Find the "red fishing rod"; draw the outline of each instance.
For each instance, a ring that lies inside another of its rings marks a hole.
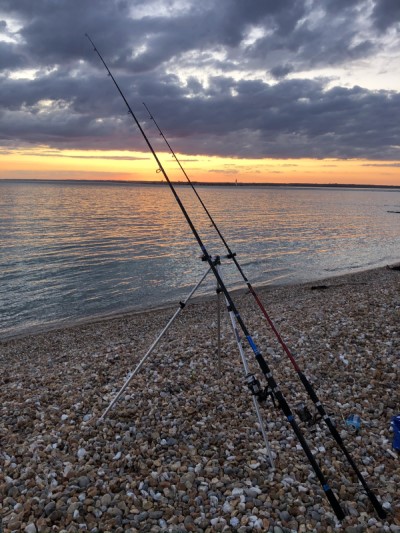
[[[373,492],[371,490],[362,474],[347,449],[343,441],[332,420],[329,416],[308,379],[300,368],[290,350],[278,331],[255,290],[246,276],[237,259],[236,254],[232,251],[200,196],[197,190],[194,186],[176,154],[146,104],[143,102],[144,106],[170,151],[207,215],[211,223],[225,247],[228,253],[226,257],[232,259],[248,288],[284,351],[288,357],[310,398],[339,446],[363,487],[368,497],[380,518],[384,520],[387,514]]]
[[[212,259],[194,225],[161,163],[154,149],[115,79],[100,53],[87,33],[86,36],[91,43],[126,105],[130,114],[138,127],[161,172],[166,180],[202,252],[204,260],[208,262],[220,288],[226,298],[228,311],[232,311],[243,333],[268,384],[268,388],[273,394],[281,410],[291,426],[299,441],[307,458],[311,465],[336,516],[340,520],[344,519],[345,514],[319,466],[282,392],[279,388],[266,361],[259,350],[236,307],[232,298]],[[260,383],[253,374],[247,374],[246,381],[251,393],[257,397],[259,401],[265,401],[268,392],[262,389]]]

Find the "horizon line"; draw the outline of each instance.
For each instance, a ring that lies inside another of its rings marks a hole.
[[[284,183],[276,182],[237,182],[239,181],[226,182],[190,181],[170,180],[175,185],[183,185],[188,186],[192,185],[201,186],[223,186],[244,187],[249,186],[294,187],[308,187],[361,188],[381,188],[400,189],[400,185],[370,184],[340,183],[334,182],[330,183],[308,182],[303,183],[299,182],[288,182]],[[167,183],[163,180],[125,180],[103,179],[66,178],[58,179],[54,178],[0,178],[0,182],[50,182],[54,183],[67,182],[96,183],[119,184],[161,185]]]

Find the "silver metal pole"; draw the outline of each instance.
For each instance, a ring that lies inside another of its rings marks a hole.
[[[182,301],[172,317],[156,339],[150,347],[147,352],[140,361],[132,373],[128,378],[116,396],[111,402],[107,408],[98,420],[100,423],[116,403],[119,399],[130,383],[134,377],[139,371],[145,362],[154,350],[164,335],[168,330],[176,318],[201,284],[204,280],[211,270],[211,266],[205,273],[183,302]]]
[[[218,282],[217,284],[217,346],[218,368],[218,376],[220,379],[222,374],[221,355],[221,307],[220,303],[221,293],[220,288]]]
[[[245,355],[240,337],[237,328],[235,315],[233,311],[229,309],[229,303],[225,297],[225,299],[230,318],[232,327],[239,351],[246,377],[250,372],[248,365],[247,359]],[[253,402],[254,406],[266,448],[269,458],[270,464],[273,470],[275,467],[273,457],[265,427],[260,410],[258,402],[255,396],[252,394]],[[219,264],[217,267],[219,271],[220,276],[222,279],[221,267]]]

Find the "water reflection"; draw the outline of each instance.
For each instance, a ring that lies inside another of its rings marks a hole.
[[[2,276],[0,291],[0,334],[16,332],[27,327],[116,311],[137,306],[148,306],[182,297],[204,272],[206,265],[199,259],[200,251],[176,202],[166,185],[152,186],[64,183],[2,183],[0,187],[0,265]],[[316,279],[335,273],[393,262],[399,259],[399,217],[386,211],[398,208],[399,192],[378,190],[218,187],[199,187],[199,193],[253,283],[271,281],[283,283]],[[178,187],[178,191],[210,253],[224,256],[226,252],[189,187]],[[233,267],[226,267],[224,276],[231,287],[241,279]],[[210,279],[206,288],[213,291],[214,282]]]

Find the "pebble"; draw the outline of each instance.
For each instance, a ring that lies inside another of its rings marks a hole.
[[[54,511],[56,507],[56,503],[54,501],[50,501],[44,508],[45,515],[48,516]]]
[[[109,506],[111,504],[112,500],[112,498],[110,494],[104,494],[101,498],[101,504],[104,506]]]
[[[279,513],[281,521],[290,521],[291,517],[291,516],[287,511],[283,511]]]
[[[78,459],[83,459],[85,456],[87,452],[86,451],[84,448],[79,448],[78,453],[77,451],[77,455]]]
[[[0,342],[0,376],[7,376],[0,390],[0,434],[3,472],[0,477],[4,531],[35,533],[55,529],[60,533],[77,531],[131,533],[263,531],[270,533],[337,533],[400,533],[398,491],[400,480],[398,457],[391,449],[390,417],[398,413],[393,394],[399,352],[400,276],[396,271],[381,269],[329,280],[329,291],[311,291],[309,285],[260,288],[279,328],[312,382],[335,416],[336,425],[357,464],[389,513],[387,521],[378,521],[364,492],[355,484],[345,459],[321,422],[310,430],[297,420],[348,515],[338,529],[331,508],[291,429],[278,409],[272,409],[269,399],[262,411],[277,468],[271,470],[228,320],[222,321],[222,379],[218,378],[215,356],[216,345],[215,300],[193,301],[184,311],[138,374],[117,405],[101,423],[97,421],[126,378],[171,317],[171,308],[131,314],[83,325]],[[247,295],[239,296],[241,310],[250,330],[257,333],[257,341],[269,358],[275,378],[292,406],[305,401],[304,391],[290,365],[281,365],[281,350]],[[357,435],[343,421],[351,414],[359,414],[363,423]],[[250,368],[263,381],[253,359]]]

